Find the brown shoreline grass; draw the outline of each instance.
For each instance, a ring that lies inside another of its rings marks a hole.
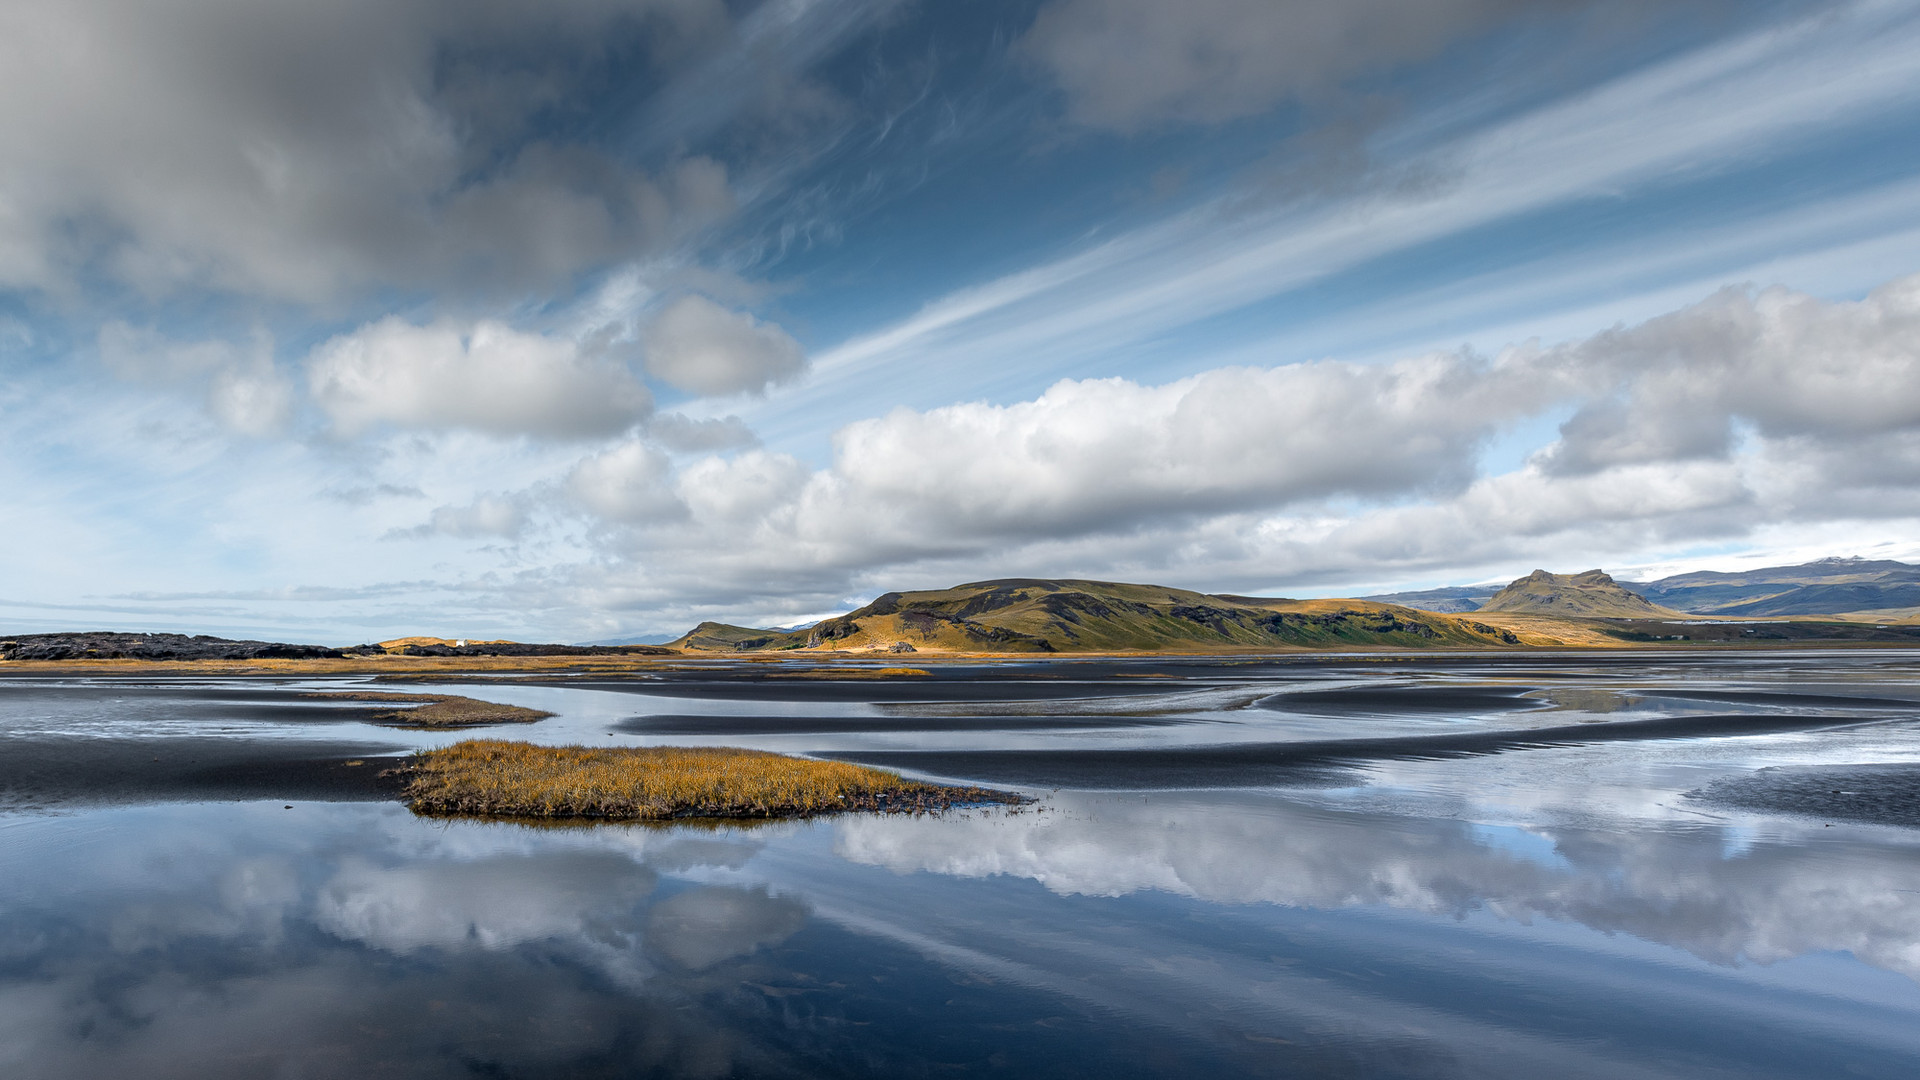
[[[301,696],[318,699],[406,704],[410,707],[379,714],[374,718],[383,723],[406,727],[433,729],[493,725],[507,723],[531,723],[553,716],[552,712],[484,701],[457,695],[416,694],[377,691],[349,691],[345,692],[312,692]]]
[[[956,788],[905,780],[888,771],[834,761],[819,761],[738,748],[540,746],[516,741],[479,739],[416,753],[406,766],[404,797],[417,813],[535,819],[660,820],[681,817],[736,818],[798,817],[852,810],[927,811],[968,803],[1026,801],[1019,796],[976,788]]]

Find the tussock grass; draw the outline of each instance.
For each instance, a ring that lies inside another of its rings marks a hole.
[[[881,679],[901,677],[923,677],[930,676],[930,672],[924,669],[906,667],[817,669],[795,672],[793,677],[823,679]]]
[[[953,788],[904,780],[892,772],[839,762],[802,759],[767,752],[730,748],[540,746],[507,740],[469,740],[443,748],[417,752],[409,762],[404,796],[417,813],[521,818],[583,818],[653,820],[681,817],[792,817],[863,809],[909,811],[944,809],[958,803],[1025,801],[1019,797],[975,788]]]
[[[553,716],[551,712],[484,701],[457,695],[412,694],[380,691],[312,692],[303,696],[322,699],[406,704],[410,707],[379,714],[376,719],[384,723],[416,728],[443,728],[481,726],[508,723],[530,723]]]

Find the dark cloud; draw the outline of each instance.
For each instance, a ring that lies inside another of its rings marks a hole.
[[[1557,0],[1194,0],[1176,5],[1147,0],[1053,0],[1016,47],[1048,73],[1066,95],[1070,118],[1089,126],[1127,132],[1174,122],[1214,123],[1265,111],[1283,100],[1325,93],[1357,75],[1434,55],[1452,43],[1524,11],[1572,6]]]
[[[613,78],[659,82],[679,57],[723,42],[730,20],[720,0],[603,0],[560,7],[500,0],[353,0],[321,7],[201,0],[158,6],[122,0],[12,4],[0,42],[0,204],[0,287],[60,290],[95,272],[155,293],[200,287],[303,301],[327,300],[377,287],[551,283],[613,257],[657,248],[729,211],[725,169],[705,158],[659,159],[637,167],[573,136]]]

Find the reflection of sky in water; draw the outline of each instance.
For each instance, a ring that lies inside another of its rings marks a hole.
[[[0,829],[0,1074],[14,1076],[624,1074],[656,1068],[682,1075],[919,1074],[930,1059],[987,1072],[1001,1053],[1033,1073],[1143,1075],[1180,1071],[1254,1074],[1692,1076],[1908,1075],[1920,1059],[1920,851],[1904,836],[1853,828],[1820,844],[1759,841],[1730,854],[1716,829],[1511,834],[1466,823],[1335,810],[1253,792],[1135,796],[1062,793],[1042,811],[973,813],[934,819],[867,817],[749,829],[542,829],[424,821],[385,804],[182,805],[10,819]]]
[[[1920,761],[1915,725],[1885,700],[1920,696],[1909,657],[1861,654],[1843,662],[1786,656],[1703,667],[1677,659],[1478,676],[1433,664],[1381,673],[1208,673],[1106,703],[1116,718],[1155,709],[1195,723],[1046,730],[1019,726],[1036,717],[1098,714],[1089,701],[831,702],[466,683],[433,687],[560,712],[553,721],[485,732],[545,742],[701,742],[615,729],[642,715],[795,718],[802,730],[707,740],[794,749],[1113,746],[1154,747],[1541,726],[1680,713],[1743,715],[1801,708],[1738,695],[1878,696],[1848,716],[1882,722],[1822,731],[1578,745],[1465,757],[1366,761],[1321,786],[1258,789],[1044,792],[1039,806],[920,817],[865,816],[747,828],[535,828],[422,820],[389,803],[188,803],[0,814],[0,1076],[937,1075],[1888,1076],[1920,1075],[1920,831],[1731,809],[1683,794],[1755,768]],[[249,682],[84,686],[77,693],[15,680],[0,687],[0,749],[52,735],[354,740],[402,749],[463,738],[276,713],[287,693]],[[929,731],[805,732],[804,717],[924,719]],[[1426,712],[1400,707],[1393,688],[1464,687]],[[1275,708],[1274,693],[1345,689],[1372,696],[1317,698],[1311,710]],[[941,716],[1008,716],[1010,730],[938,731]],[[1487,689],[1524,698],[1524,708],[1488,707]],[[1658,694],[1706,689],[1718,702]]]

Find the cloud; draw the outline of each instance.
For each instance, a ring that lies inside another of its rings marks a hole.
[[[643,332],[647,372],[679,390],[710,396],[764,392],[769,386],[792,380],[805,370],[807,360],[799,344],[777,325],[760,322],[748,313],[731,311],[699,295],[687,295],[668,306]]]
[[[731,210],[724,168],[697,156],[643,170],[558,135],[557,119],[581,114],[615,72],[661,78],[726,35],[731,21],[721,0],[605,0],[565,8],[506,0],[347,0],[313,8],[256,5],[237,0],[185,0],[159,8],[132,0],[20,0],[0,16],[0,251],[0,287],[67,291],[99,273],[154,294],[203,286],[253,296],[320,302],[383,286],[525,285],[557,282],[611,258],[657,250]]]
[[[440,506],[431,511],[428,522],[409,530],[403,530],[390,534],[396,538],[420,538],[436,535],[465,539],[497,538],[510,540],[519,538],[529,524],[529,515],[521,500],[491,496],[483,496],[464,506]]]
[[[1378,496],[1462,488],[1470,478],[1478,446],[1506,420],[1531,413],[1551,400],[1552,384],[1537,367],[1489,363],[1471,356],[1441,354],[1378,367],[1337,362],[1308,363],[1267,369],[1223,368],[1157,387],[1120,379],[1062,381],[1033,401],[1010,405],[964,404],[920,412],[905,410],[847,426],[836,437],[834,498],[857,498],[877,515],[901,508],[935,526],[1006,536],[1121,526],[1164,515],[1276,506],[1337,495]]]
[[[671,463],[657,448],[635,438],[576,464],[566,481],[566,490],[577,502],[602,518],[616,522],[634,524],[683,517],[685,511],[670,485]]]
[[[1194,0],[1174,5],[1148,0],[1057,0],[1043,8],[1015,48],[1046,71],[1066,95],[1070,118],[1089,126],[1127,132],[1174,122],[1215,123],[1264,111],[1282,100],[1323,92],[1370,70],[1425,58],[1515,12],[1561,4],[1506,0]]]
[[[1920,426],[1920,275],[1888,282],[1857,303],[1832,303],[1782,288],[1731,287],[1689,308],[1629,328],[1619,327],[1558,351],[1553,361],[1610,374],[1619,391],[1584,405],[1561,429],[1561,439],[1544,457],[1551,470],[1567,473],[1590,472],[1616,464],[1726,457],[1733,451],[1736,424],[1748,424],[1762,438],[1852,442]]]
[[[227,430],[257,438],[277,434],[286,427],[294,407],[294,388],[275,363],[272,336],[257,331],[246,345],[219,339],[185,342],[173,340],[151,328],[134,327],[120,320],[109,320],[99,330],[95,341],[103,365],[123,378],[146,382],[201,386],[207,412]]]
[[[757,445],[759,441],[754,432],[737,416],[696,420],[678,412],[655,415],[646,425],[647,436],[667,449],[683,452],[715,451],[745,448]]]
[[[318,345],[308,360],[308,389],[339,430],[352,435],[378,424],[427,429],[463,428],[501,436],[522,435],[562,439],[607,436],[629,428],[651,412],[651,396],[621,364],[586,354],[575,342],[521,331],[488,319],[467,327],[447,320],[420,327],[396,317],[389,317]]]
[[[768,615],[788,607],[764,588],[777,575],[795,610],[829,610],[860,591],[1014,572],[1159,580],[1223,589],[1500,564],[1566,552],[1572,557],[1745,536],[1762,527],[1847,517],[1889,521],[1920,515],[1920,276],[1889,282],[1861,301],[1828,301],[1782,289],[1730,289],[1654,320],[1550,347],[1528,342],[1488,359],[1465,353],[1422,356],[1384,365],[1330,361],[1266,368],[1223,368],[1157,386],[1122,379],[1064,380],[1030,401],[899,410],[843,427],[825,468],[765,449],[694,459],[673,472],[666,457],[635,445],[575,470],[582,503],[615,522],[649,522],[648,531],[609,533],[601,541],[628,568],[603,579],[602,602],[694,606],[755,595]],[[1558,415],[1571,417],[1521,468],[1485,476],[1481,460],[1491,440]]]

